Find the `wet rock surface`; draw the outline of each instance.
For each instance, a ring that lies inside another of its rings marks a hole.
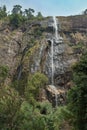
[[[60,105],[64,105],[66,102],[66,91],[63,89],[56,88],[56,87],[52,85],[48,85],[46,88],[46,92],[48,100],[51,102],[54,107],[58,107]]]

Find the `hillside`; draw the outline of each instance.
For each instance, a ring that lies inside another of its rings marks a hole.
[[[11,79],[12,81],[13,75],[18,74],[22,65],[22,70],[27,72],[27,70],[30,71],[35,71],[35,69],[40,71],[42,72],[47,71],[43,69],[45,69],[45,65],[47,54],[50,48],[49,44],[47,41],[48,37],[51,37],[52,31],[53,31],[51,27],[50,28],[48,27],[49,19],[50,18],[45,18],[45,19],[41,21],[35,20],[24,23],[20,28],[12,30],[10,24],[9,26],[9,22],[2,22],[0,26],[0,50],[0,61],[1,65],[6,65],[9,67],[9,71]],[[65,61],[70,63],[66,65],[66,70],[69,69],[69,64],[75,63],[74,62],[77,60],[79,60],[79,58],[84,51],[86,51],[87,42],[86,31],[87,26],[86,23],[87,16],[81,15],[81,16],[58,17],[59,22],[60,30],[60,34],[63,38],[63,40],[64,44],[60,45],[60,47],[62,46],[63,48],[60,53],[62,53],[63,58],[62,62]],[[36,66],[36,68],[31,68],[32,64],[34,66]],[[35,64],[38,64],[38,68],[37,69],[37,65]],[[30,62],[29,64],[29,60],[30,58]],[[45,72],[45,74],[47,73],[49,72]],[[42,47],[42,51],[41,49]]]
[[[58,103],[57,101],[58,106],[65,105],[66,103],[66,94],[69,89],[73,86],[72,77],[72,67],[75,63],[79,61],[83,53],[87,51],[87,15],[78,15],[76,16],[72,16],[64,17],[62,16],[57,18],[59,22],[58,24],[59,28],[59,35],[63,38],[61,42],[57,43],[54,38],[54,28],[52,24],[54,18],[50,17],[42,18],[41,19],[35,18],[28,20],[23,21],[20,26],[14,27],[10,22],[9,18],[6,18],[0,21],[0,89],[1,103],[2,103],[0,111],[1,113],[0,118],[4,117],[0,127],[0,129],[5,128],[9,130],[19,130],[24,130],[29,127],[33,130],[51,130],[52,127],[54,130],[67,130],[72,128],[66,121],[62,119],[61,114],[63,110],[61,108],[51,109],[56,106],[55,99],[55,91],[49,87],[52,83],[52,54],[51,56],[52,48],[52,38],[54,42],[53,48],[54,72],[54,84],[57,89],[56,94],[57,92]],[[59,118],[56,118],[56,114],[59,115]],[[58,129],[54,128],[54,123]],[[38,127],[39,122],[42,123]],[[5,119],[7,122],[3,123]],[[63,124],[59,123],[63,121]],[[54,114],[53,116],[52,111]],[[7,108],[5,109],[2,108]],[[32,118],[32,123],[31,121]]]

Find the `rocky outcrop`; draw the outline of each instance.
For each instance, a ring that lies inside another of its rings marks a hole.
[[[9,72],[11,76],[14,74],[14,70],[15,71],[18,64],[16,63],[20,62],[16,59],[17,57],[17,55],[19,55],[21,47],[22,32],[19,30],[16,32],[14,31],[12,35],[12,32],[9,31],[8,33],[5,29],[3,32],[0,32],[0,61],[1,65],[6,66],[8,66],[10,71],[11,72]]]
[[[65,53],[66,48],[65,50],[66,46],[64,43],[55,43],[54,41],[53,48],[53,54],[54,52],[53,56],[54,68],[54,80],[56,87],[58,85],[56,81],[56,77],[57,79],[58,75],[60,75],[66,72],[64,71],[67,71],[68,66],[69,67],[67,56],[65,55],[66,51]],[[51,58],[52,54],[51,49],[51,45],[48,51],[47,59],[46,60],[44,70],[45,68],[45,72],[48,76],[50,80],[51,83],[52,69],[52,63]]]
[[[61,17],[62,16],[58,17],[58,18],[61,25],[61,31],[68,33],[66,32],[70,33],[69,32],[73,33],[72,32],[76,33],[74,32],[78,32],[82,33],[82,32],[86,33],[87,31],[87,21],[86,23],[87,19],[87,15],[75,15],[75,16]]]
[[[36,51],[35,50],[35,55],[33,55],[33,59],[32,59],[33,61],[30,68],[31,68],[31,73],[34,73],[36,71],[40,71],[48,76],[49,80],[49,84],[51,84],[52,70],[52,59],[51,44],[52,44],[51,42],[52,38],[54,43],[53,46],[53,54],[54,70],[54,83],[56,86],[57,87],[65,87],[65,82],[66,80],[67,82],[66,83],[67,85],[67,83],[70,79],[67,80],[67,76],[68,77],[72,77],[70,75],[71,70],[70,69],[71,64],[77,61],[76,60],[76,59],[71,56],[72,50],[70,51],[70,50],[66,43],[63,42],[65,41],[60,41],[57,43],[54,38],[54,29],[52,30],[53,23],[52,23],[53,21],[51,20],[51,25],[50,23],[46,24],[48,25],[47,28],[49,27],[49,28],[51,27],[52,32],[48,31],[50,32],[45,32],[45,35],[48,36],[41,40],[40,45]],[[42,27],[43,25],[45,23],[42,23]],[[63,84],[62,81],[62,80],[65,80],[65,81],[63,81]],[[53,18],[49,18],[51,19]],[[67,51],[68,49],[69,51]]]
[[[87,15],[76,15],[76,16],[60,17],[58,17],[59,22],[61,26],[60,25],[61,30],[60,32],[63,38],[64,42],[64,43],[68,44],[68,48],[69,46],[73,51],[73,55],[71,56],[76,57],[77,57],[77,60],[79,60],[79,59],[83,52],[84,53],[86,50],[87,52],[87,34],[86,36],[87,30],[87,21],[86,23],[87,19]]]
[[[48,85],[46,88],[46,94],[48,99],[52,104],[54,106],[58,107],[60,105],[64,105],[66,102],[66,91],[62,89],[62,90],[58,88],[58,90],[55,86],[51,85]]]

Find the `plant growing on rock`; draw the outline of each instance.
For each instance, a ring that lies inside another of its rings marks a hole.
[[[40,91],[42,87],[43,88],[45,86],[48,80],[46,76],[43,74],[39,72],[36,72],[35,74],[29,77],[28,83],[25,90],[25,95],[27,99],[29,102],[29,103],[33,104],[38,100]]]
[[[9,69],[8,66],[0,66],[0,86],[3,82],[4,84],[5,79],[7,78]]]

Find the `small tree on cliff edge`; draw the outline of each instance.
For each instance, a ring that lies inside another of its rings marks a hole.
[[[73,115],[73,119],[72,120],[75,130],[87,130],[87,54],[86,54],[84,55],[83,55],[79,63],[76,64],[73,68],[74,74],[73,78],[74,82],[76,85],[76,86],[72,88],[69,92],[68,97],[69,104],[68,105],[69,110],[71,111]]]
[[[83,12],[84,15],[87,15],[87,10],[86,8]]]
[[[0,7],[0,19],[5,18],[7,16],[6,7],[4,4],[3,7]]]

